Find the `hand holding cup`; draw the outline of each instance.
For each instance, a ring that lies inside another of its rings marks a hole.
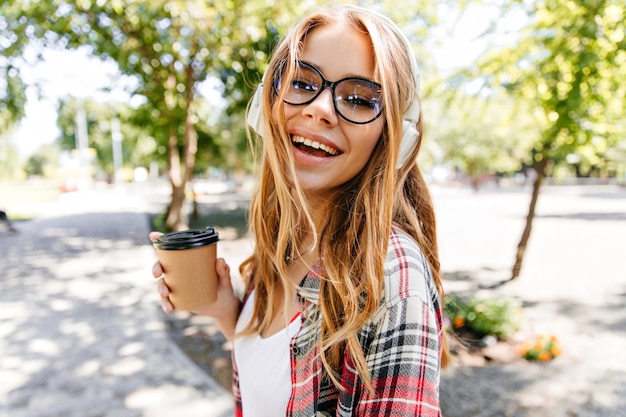
[[[216,268],[216,248],[219,237],[212,227],[204,229],[196,229],[166,234],[151,233],[150,237],[157,252],[159,261],[153,268],[153,275],[158,278],[162,276],[163,280],[159,282],[159,289],[162,299],[162,305],[165,311],[177,310],[190,311],[201,310],[216,302],[217,294],[218,278]]]

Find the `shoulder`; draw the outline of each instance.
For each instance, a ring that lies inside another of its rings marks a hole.
[[[394,227],[391,232],[385,266],[384,293],[384,300],[386,304],[393,303],[411,297],[417,297],[427,304],[431,303],[436,292],[429,264],[421,249],[415,240],[405,232]]]

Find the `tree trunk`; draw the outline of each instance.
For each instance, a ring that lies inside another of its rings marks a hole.
[[[171,128],[168,141],[169,169],[168,174],[172,188],[170,204],[167,211],[166,222],[166,230],[173,231],[183,230],[187,228],[187,223],[184,217],[183,209],[185,200],[185,183],[181,175],[180,154],[178,148],[178,139],[175,130]]]
[[[170,137],[168,143],[170,158],[170,178],[172,186],[172,197],[166,221],[166,227],[171,230],[186,230],[189,226],[188,220],[184,215],[185,194],[186,184],[191,180],[194,168],[198,145],[198,139],[193,120],[192,104],[194,100],[194,94],[193,90],[195,81],[192,66],[188,65],[185,70],[186,72],[186,108],[185,127],[183,153],[183,168],[181,172],[180,157],[178,149],[178,139],[174,131],[170,131]]]
[[[188,223],[183,209],[185,201],[185,187],[176,186],[172,185],[171,203],[170,204],[167,215],[166,226],[168,230],[175,231],[186,230],[188,227]]]
[[[526,224],[519,243],[517,249],[515,261],[512,271],[512,275],[510,280],[516,279],[520,274],[525,253],[532,229],[532,225],[535,215],[536,206],[541,186],[545,177],[548,162],[548,158],[544,157],[541,161],[538,162],[535,168],[536,170],[536,177],[534,181],[532,195],[528,212],[526,219]]]

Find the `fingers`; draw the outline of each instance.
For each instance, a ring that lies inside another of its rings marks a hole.
[[[164,312],[169,313],[173,311],[173,306],[168,298],[170,293],[169,288],[166,284],[164,278],[164,272],[161,265],[157,260],[152,268],[152,274],[155,279],[157,279],[157,290],[160,296],[160,303],[162,308]],[[154,231],[149,233],[149,240],[153,242],[164,233]]]
[[[152,269],[152,273],[153,277],[157,279],[162,277],[164,273],[164,272],[160,263],[158,261],[153,265]]]
[[[160,278],[157,282],[157,290],[161,298],[165,298],[169,297],[169,292],[170,294],[169,288],[166,284],[164,278]]]
[[[163,270],[159,262],[157,262],[153,265],[152,270],[153,277],[158,279],[159,278],[163,276]],[[160,232],[156,232],[152,231],[154,232],[150,232],[149,237],[151,241],[155,241],[158,237],[162,235],[162,233]]]
[[[157,282],[157,290],[160,296],[160,303],[163,310],[167,313],[173,311],[173,306],[170,301],[169,298],[170,291],[168,286],[167,286],[163,277],[160,277]]]
[[[169,299],[165,298],[161,298],[160,305],[161,303],[161,307],[165,313],[170,313],[173,311],[173,307]]]

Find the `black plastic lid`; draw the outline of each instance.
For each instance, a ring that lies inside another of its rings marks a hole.
[[[162,235],[153,242],[154,247],[160,250],[182,250],[206,246],[218,242],[219,236],[213,227],[208,227],[204,229],[192,229],[184,231],[174,232]]]

